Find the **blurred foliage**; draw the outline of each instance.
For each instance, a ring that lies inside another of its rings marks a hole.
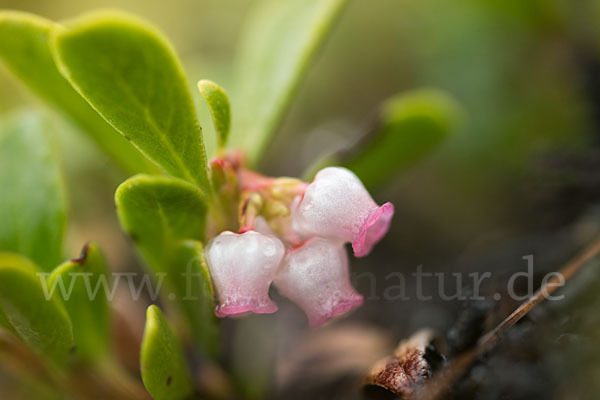
[[[0,304],[12,328],[27,345],[43,359],[50,361],[59,367],[65,367],[73,354],[74,346],[74,341],[71,321],[60,300],[54,299],[46,300],[44,289],[37,274],[40,270],[30,261],[19,255],[8,253],[0,253]]]
[[[347,0],[291,0],[284,2],[272,0],[262,2],[248,18],[246,28],[242,33],[236,63],[235,99],[234,104],[236,111],[232,139],[233,145],[243,149],[252,163],[257,162],[270,137],[278,126],[283,115],[312,60]]]
[[[342,160],[342,164],[354,171],[366,185],[382,185],[394,177],[396,172],[406,169],[426,156],[454,130],[460,116],[460,106],[452,99],[443,92],[431,90],[422,90],[416,92],[403,94],[392,97],[383,104],[374,129],[359,147],[356,156]]]
[[[34,92],[69,116],[81,127],[82,131],[90,135],[98,145],[110,154],[125,168],[131,173],[151,171],[155,170],[150,163],[146,160],[125,140],[114,133],[113,129],[81,98],[59,73],[50,50],[50,34],[57,24],[36,16],[20,12],[5,12],[0,19],[0,34],[4,37],[20,38],[20,40],[3,40],[0,46],[0,58],[12,73]]]
[[[58,159],[57,149],[45,127],[47,123],[43,118],[32,114],[18,114],[8,119],[2,127],[0,138],[0,185],[3,189],[0,198],[0,250],[19,253],[30,258],[46,270],[50,270],[62,260],[62,248],[65,223],[67,202],[62,174]]]
[[[307,180],[311,180],[317,171],[329,165],[342,165],[354,171],[367,187],[377,187],[389,182],[402,171],[406,171],[427,156],[454,131],[463,116],[461,108],[456,101],[443,92],[429,89],[422,89],[396,95],[384,102],[373,119],[372,125],[357,142],[339,151],[322,156],[304,175]]]

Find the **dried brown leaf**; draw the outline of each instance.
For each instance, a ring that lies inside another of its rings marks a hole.
[[[434,367],[433,363],[428,355],[428,353],[433,351],[432,344],[435,337],[434,333],[428,329],[424,329],[415,333],[408,339],[400,343],[392,355],[378,361],[371,369],[364,379],[365,386],[376,386],[384,388],[391,392],[404,398],[407,398],[414,393],[431,374]]]

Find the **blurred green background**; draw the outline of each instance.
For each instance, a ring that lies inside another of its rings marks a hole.
[[[428,86],[444,90],[463,106],[463,118],[447,140],[419,164],[374,191],[378,201],[392,201],[398,210],[390,233],[371,258],[353,262],[353,269],[383,274],[392,270],[408,273],[421,264],[430,271],[514,271],[522,267],[521,256],[535,253],[540,270],[555,270],[576,245],[597,230],[596,218],[590,216],[600,197],[600,0],[537,0],[449,1],[437,0],[354,0],[348,5],[302,85],[284,121],[260,165],[262,173],[299,176],[321,155],[358,140],[380,104],[391,95]],[[72,0],[0,0],[0,8],[28,11],[59,21],[96,8],[115,8],[136,13],[157,25],[172,42],[182,59],[192,88],[199,79],[209,79],[232,91],[232,65],[239,37],[253,0],[120,0],[116,1]],[[126,177],[84,137],[49,111],[62,153],[69,187],[70,217],[67,254],[75,254],[91,238],[101,243],[113,268],[124,271],[140,268],[130,245],[119,228],[113,206],[114,189]],[[460,305],[437,302],[422,304],[415,302],[391,303],[369,298],[366,305],[350,319],[371,323],[392,333],[395,341],[424,325],[444,330],[450,326]],[[0,119],[21,108],[46,108],[4,70],[0,70]],[[295,325],[265,317],[240,322],[226,322],[233,332],[243,324],[250,342],[270,328],[281,334],[283,345],[300,330]],[[210,147],[214,148],[214,134],[208,111],[194,88],[200,120]],[[143,305],[127,305],[123,310],[137,335],[143,327]],[[599,324],[588,327],[570,327],[582,335],[598,331]],[[566,355],[546,362],[570,365]],[[574,383],[558,381],[557,394]],[[298,311],[283,309],[294,322]],[[232,102],[232,113],[245,105]],[[250,354],[245,362],[259,362]],[[359,284],[363,294],[368,286]]]

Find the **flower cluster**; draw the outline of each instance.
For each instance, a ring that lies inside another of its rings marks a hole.
[[[271,313],[277,311],[277,306],[269,297],[269,289],[272,282],[279,293],[296,303],[306,314],[311,327],[318,327],[333,317],[363,304],[363,296],[356,292],[350,282],[348,257],[344,245],[351,242],[355,256],[362,257],[368,254],[374,246],[387,232],[394,210],[391,202],[378,207],[356,175],[344,168],[330,167],[321,170],[310,184],[289,178],[268,178],[219,160],[214,166],[220,169],[221,177],[231,173],[239,187],[239,232],[224,231],[210,241],[205,252],[208,265],[219,300],[215,310],[216,316],[223,317],[252,313]]]

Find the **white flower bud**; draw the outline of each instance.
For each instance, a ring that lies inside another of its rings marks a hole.
[[[340,239],[345,242],[351,242],[355,256],[360,257],[367,255],[375,244],[387,233],[394,210],[392,203],[386,203],[380,207],[376,204],[357,176],[347,169],[339,167],[328,167],[318,172],[314,180],[306,189],[304,195],[295,202],[297,206],[292,210],[293,220],[292,224],[299,234],[305,236],[313,235]]]
[[[276,304],[268,296],[269,287],[285,252],[282,242],[274,236],[262,234],[255,231],[248,231],[242,234],[226,231],[214,238],[208,245],[205,252],[207,262],[216,291],[219,303],[215,310],[216,316],[223,317],[231,315],[250,313],[272,313],[278,310]]]
[[[321,238],[312,238],[299,247],[288,251],[274,280],[274,284],[280,293],[294,302],[306,313],[311,327],[318,327],[334,316],[341,314],[361,305],[364,297],[354,290],[350,282],[349,273],[348,259],[343,243]]]

